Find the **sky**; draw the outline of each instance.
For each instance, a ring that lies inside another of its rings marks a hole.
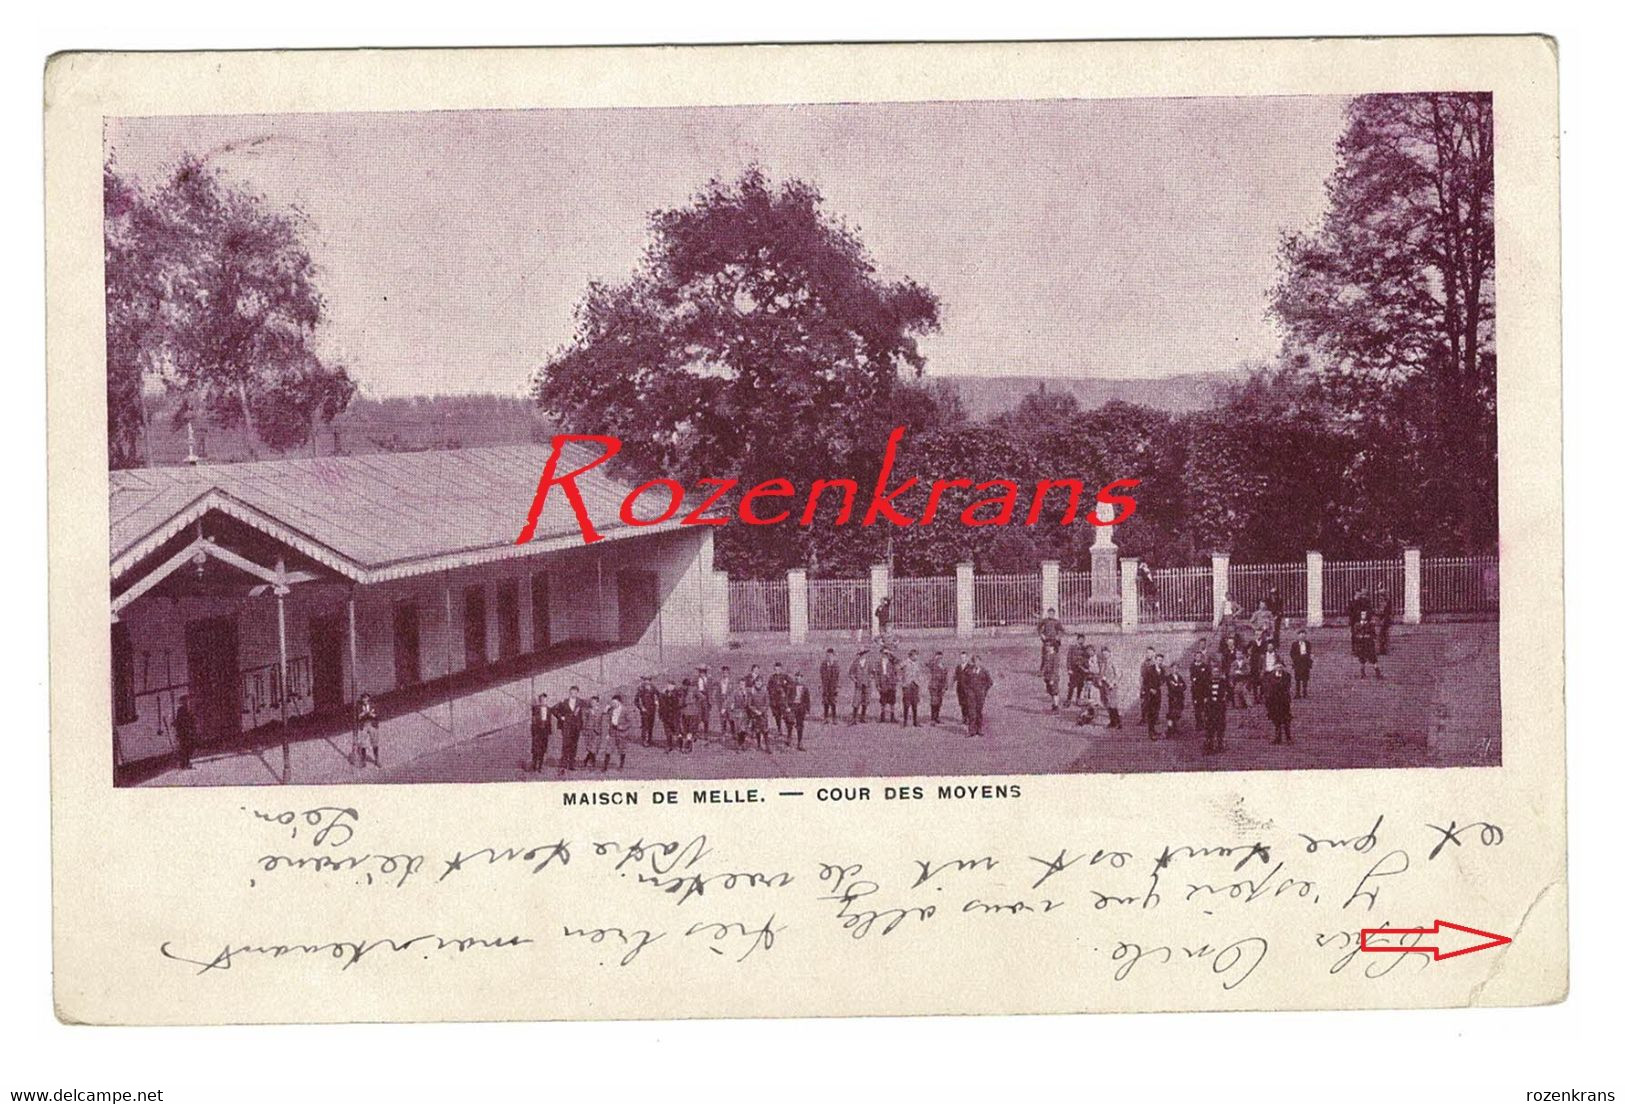
[[[733,178],[754,162],[776,179],[799,177],[819,187],[828,211],[857,229],[885,279],[913,277],[942,300],[942,331],[924,340],[929,374],[1160,376],[1227,370],[1274,355],[1280,338],[1265,312],[1280,235],[1313,226],[1322,212],[1346,102],[1336,96],[1063,101],[889,103],[709,108],[593,109],[108,119],[106,145],[118,169],[155,184],[182,153],[196,153],[277,203],[303,210],[329,311],[320,342],[374,396],[471,392],[521,393],[534,367],[570,339],[573,309],[590,280],[621,281],[633,271],[647,239],[650,212],[686,203],[711,177]]]

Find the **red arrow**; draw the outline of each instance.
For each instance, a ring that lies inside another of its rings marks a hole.
[[[1435,961],[1510,944],[1512,939],[1506,936],[1437,919],[1431,928],[1412,928],[1408,929],[1388,928],[1361,929],[1360,951],[1405,953],[1414,952],[1431,952]],[[1411,934],[1439,936],[1441,929],[1478,937],[1482,941],[1446,951],[1437,946],[1411,945],[1368,945],[1368,937],[1376,935],[1394,936]]]

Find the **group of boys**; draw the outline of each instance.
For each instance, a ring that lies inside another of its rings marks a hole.
[[[618,767],[624,770],[630,721],[623,694],[613,693],[606,704],[597,694],[584,698],[578,685],[572,685],[566,696],[556,703],[550,703],[547,693],[540,694],[530,707],[530,772],[542,772],[552,736],[560,736],[559,767],[565,771],[596,766],[602,773],[609,769],[612,752],[618,755]]]
[[[1224,751],[1228,709],[1247,709],[1248,697],[1264,704],[1273,729],[1272,744],[1292,743],[1292,701],[1307,699],[1314,656],[1306,631],[1299,629],[1284,658],[1279,650],[1282,619],[1279,609],[1261,601],[1250,634],[1231,624],[1222,638],[1215,656],[1210,654],[1207,637],[1200,637],[1190,655],[1188,678],[1153,647],[1147,647],[1139,669],[1139,698],[1142,719],[1150,739],[1177,734],[1189,694],[1195,726],[1203,735],[1203,751],[1209,754]],[[1066,653],[1066,706],[1077,703],[1085,707],[1078,724],[1092,722],[1098,708],[1107,714],[1107,727],[1121,728],[1119,672],[1109,646],[1096,651],[1080,632]],[[1054,712],[1063,707],[1060,688],[1062,625],[1050,609],[1037,627],[1041,645],[1039,671]]]
[[[1280,654],[1278,640],[1272,631],[1251,639],[1233,632],[1221,640],[1216,657],[1209,654],[1207,637],[1199,638],[1190,656],[1188,682],[1195,724],[1204,737],[1203,750],[1208,753],[1224,751],[1228,710],[1248,708],[1249,693],[1254,703],[1262,702],[1272,726],[1272,744],[1292,744],[1292,701],[1307,699],[1314,660],[1313,647],[1304,630],[1299,630],[1285,657]],[[1162,654],[1148,648],[1140,670],[1142,712],[1151,738],[1157,738],[1157,725],[1166,697],[1167,735],[1175,733],[1182,712],[1183,695],[1177,670],[1168,669]]]
[[[930,724],[941,724],[943,705],[949,686],[953,687],[967,738],[984,736],[985,703],[994,679],[978,656],[961,650],[957,664],[950,668],[941,649],[922,664],[918,650],[910,649],[900,661],[894,643],[883,637],[875,653],[861,646],[844,672],[854,691],[848,725],[868,723],[871,696],[877,700],[877,722],[919,727],[922,689],[928,702]],[[834,648],[828,648],[820,665],[820,685],[824,722],[837,722],[842,669]],[[896,710],[901,698],[902,715]]]
[[[736,679],[728,665],[714,678],[705,664],[679,683],[670,677],[657,689],[653,677],[644,675],[633,698],[639,714],[643,746],[654,746],[657,720],[664,738],[666,751],[692,752],[697,738],[718,736],[742,752],[752,740],[758,749],[771,754],[775,740],[781,738],[789,745],[804,751],[805,721],[811,707],[811,693],[800,674],[789,675],[781,663],[774,663],[771,675],[764,675],[759,665],[753,665],[743,679]],[[768,722],[771,717],[774,733],[769,735]]]

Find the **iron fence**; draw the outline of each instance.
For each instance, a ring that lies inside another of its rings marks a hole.
[[[1424,615],[1443,613],[1459,614],[1496,612],[1499,607],[1499,568],[1497,556],[1480,556],[1425,558],[1421,561],[1421,610]]]
[[[1420,580],[1423,616],[1493,614],[1499,607],[1499,567],[1494,555],[1422,558]],[[1213,573],[1210,566],[1161,568],[1137,579],[1139,616],[1141,623],[1214,621]],[[1343,619],[1351,599],[1362,589],[1378,605],[1384,590],[1397,619],[1403,613],[1405,578],[1403,559],[1324,562],[1321,607],[1327,619]],[[1308,568],[1301,563],[1230,565],[1228,594],[1239,618],[1250,617],[1260,603],[1278,596],[1283,616],[1304,619],[1308,610]],[[1042,614],[1042,583],[1040,574],[993,574],[974,577],[974,626],[980,630],[1033,625]],[[956,576],[893,579],[891,586],[891,626],[900,631],[956,629],[959,597]],[[873,629],[873,598],[869,579],[820,578],[808,581],[808,630],[864,633]],[[782,580],[729,580],[729,630],[736,633],[789,632],[789,584]],[[1061,571],[1058,580],[1058,613],[1064,623],[1110,625],[1121,620],[1121,598],[1118,589],[1094,597],[1090,572]]]
[[[1149,593],[1141,593],[1138,597],[1139,615],[1141,622],[1195,622],[1209,624],[1213,618],[1213,575],[1211,566],[1155,569],[1151,573],[1152,587]]]
[[[820,579],[808,580],[808,626],[810,631],[865,631],[870,627],[873,610],[870,601],[871,590],[868,579]]]
[[[993,628],[1017,625],[1035,625],[1041,616],[1041,578],[1038,574],[1023,575],[980,575],[975,578],[974,615],[976,628]]]
[[[730,580],[728,587],[729,631],[735,633],[789,632],[789,597],[787,580]]]
[[[1349,604],[1357,592],[1363,589],[1376,607],[1380,592],[1385,590],[1397,620],[1403,608],[1404,568],[1402,560],[1370,560],[1362,561],[1326,562],[1323,568],[1323,611],[1328,618],[1346,618]],[[1245,617],[1250,611],[1242,609],[1241,614]]]
[[[1092,597],[1092,577],[1090,573],[1079,571],[1060,571],[1058,581],[1058,615],[1065,624],[1114,624],[1121,620],[1121,591],[1104,593],[1099,597]]]
[[[957,588],[955,576],[942,577],[906,578],[893,580],[891,584],[890,625],[900,631],[939,629],[953,629],[957,623]]]
[[[1303,618],[1307,611],[1307,565],[1301,562],[1290,564],[1230,564],[1228,579],[1230,598],[1243,618],[1251,616],[1262,601],[1267,606],[1274,606],[1273,598],[1280,602],[1279,611],[1286,617]]]

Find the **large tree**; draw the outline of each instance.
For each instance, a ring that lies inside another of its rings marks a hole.
[[[316,425],[341,413],[356,390],[345,368],[330,364],[316,350],[315,336],[326,307],[316,284],[316,267],[303,240],[309,229],[298,210],[273,208],[259,193],[226,179],[206,161],[186,156],[161,186],[149,193],[108,165],[104,172],[104,225],[108,326],[110,464],[133,463],[132,443],[144,421],[142,394],[155,381],[185,396],[179,417],[200,413],[220,425],[243,425],[252,450],[256,441],[280,450],[307,443]]]
[[[104,169],[104,228],[108,459],[110,468],[132,467],[146,459],[147,414],[144,397],[146,383],[161,371],[164,327],[163,262],[157,243],[163,239],[153,206],[141,191],[107,165]]]
[[[801,180],[774,183],[757,167],[733,181],[712,180],[689,204],[653,213],[643,262],[624,283],[593,283],[577,307],[574,338],[536,370],[532,389],[542,409],[570,431],[609,434],[622,440],[625,460],[636,469],[684,480],[737,474],[745,484],[767,477],[853,476],[892,426],[893,399],[900,377],[919,374],[925,362],[916,339],[938,327],[938,302],[930,291],[909,279],[885,281],[853,228],[825,211],[819,191]],[[718,555],[723,566],[761,565],[769,555],[762,542],[784,545],[783,536],[735,526],[723,530]]]
[[[1478,547],[1494,542],[1496,515],[1494,217],[1494,133],[1489,93],[1372,94],[1352,100],[1338,148],[1338,164],[1327,185],[1329,208],[1318,228],[1285,239],[1271,308],[1286,332],[1289,349],[1307,353],[1323,372],[1328,392],[1361,435],[1365,453],[1356,466],[1385,482],[1349,488],[1356,494],[1424,499],[1432,530],[1411,536]],[[1404,479],[1394,483],[1396,461]]]

